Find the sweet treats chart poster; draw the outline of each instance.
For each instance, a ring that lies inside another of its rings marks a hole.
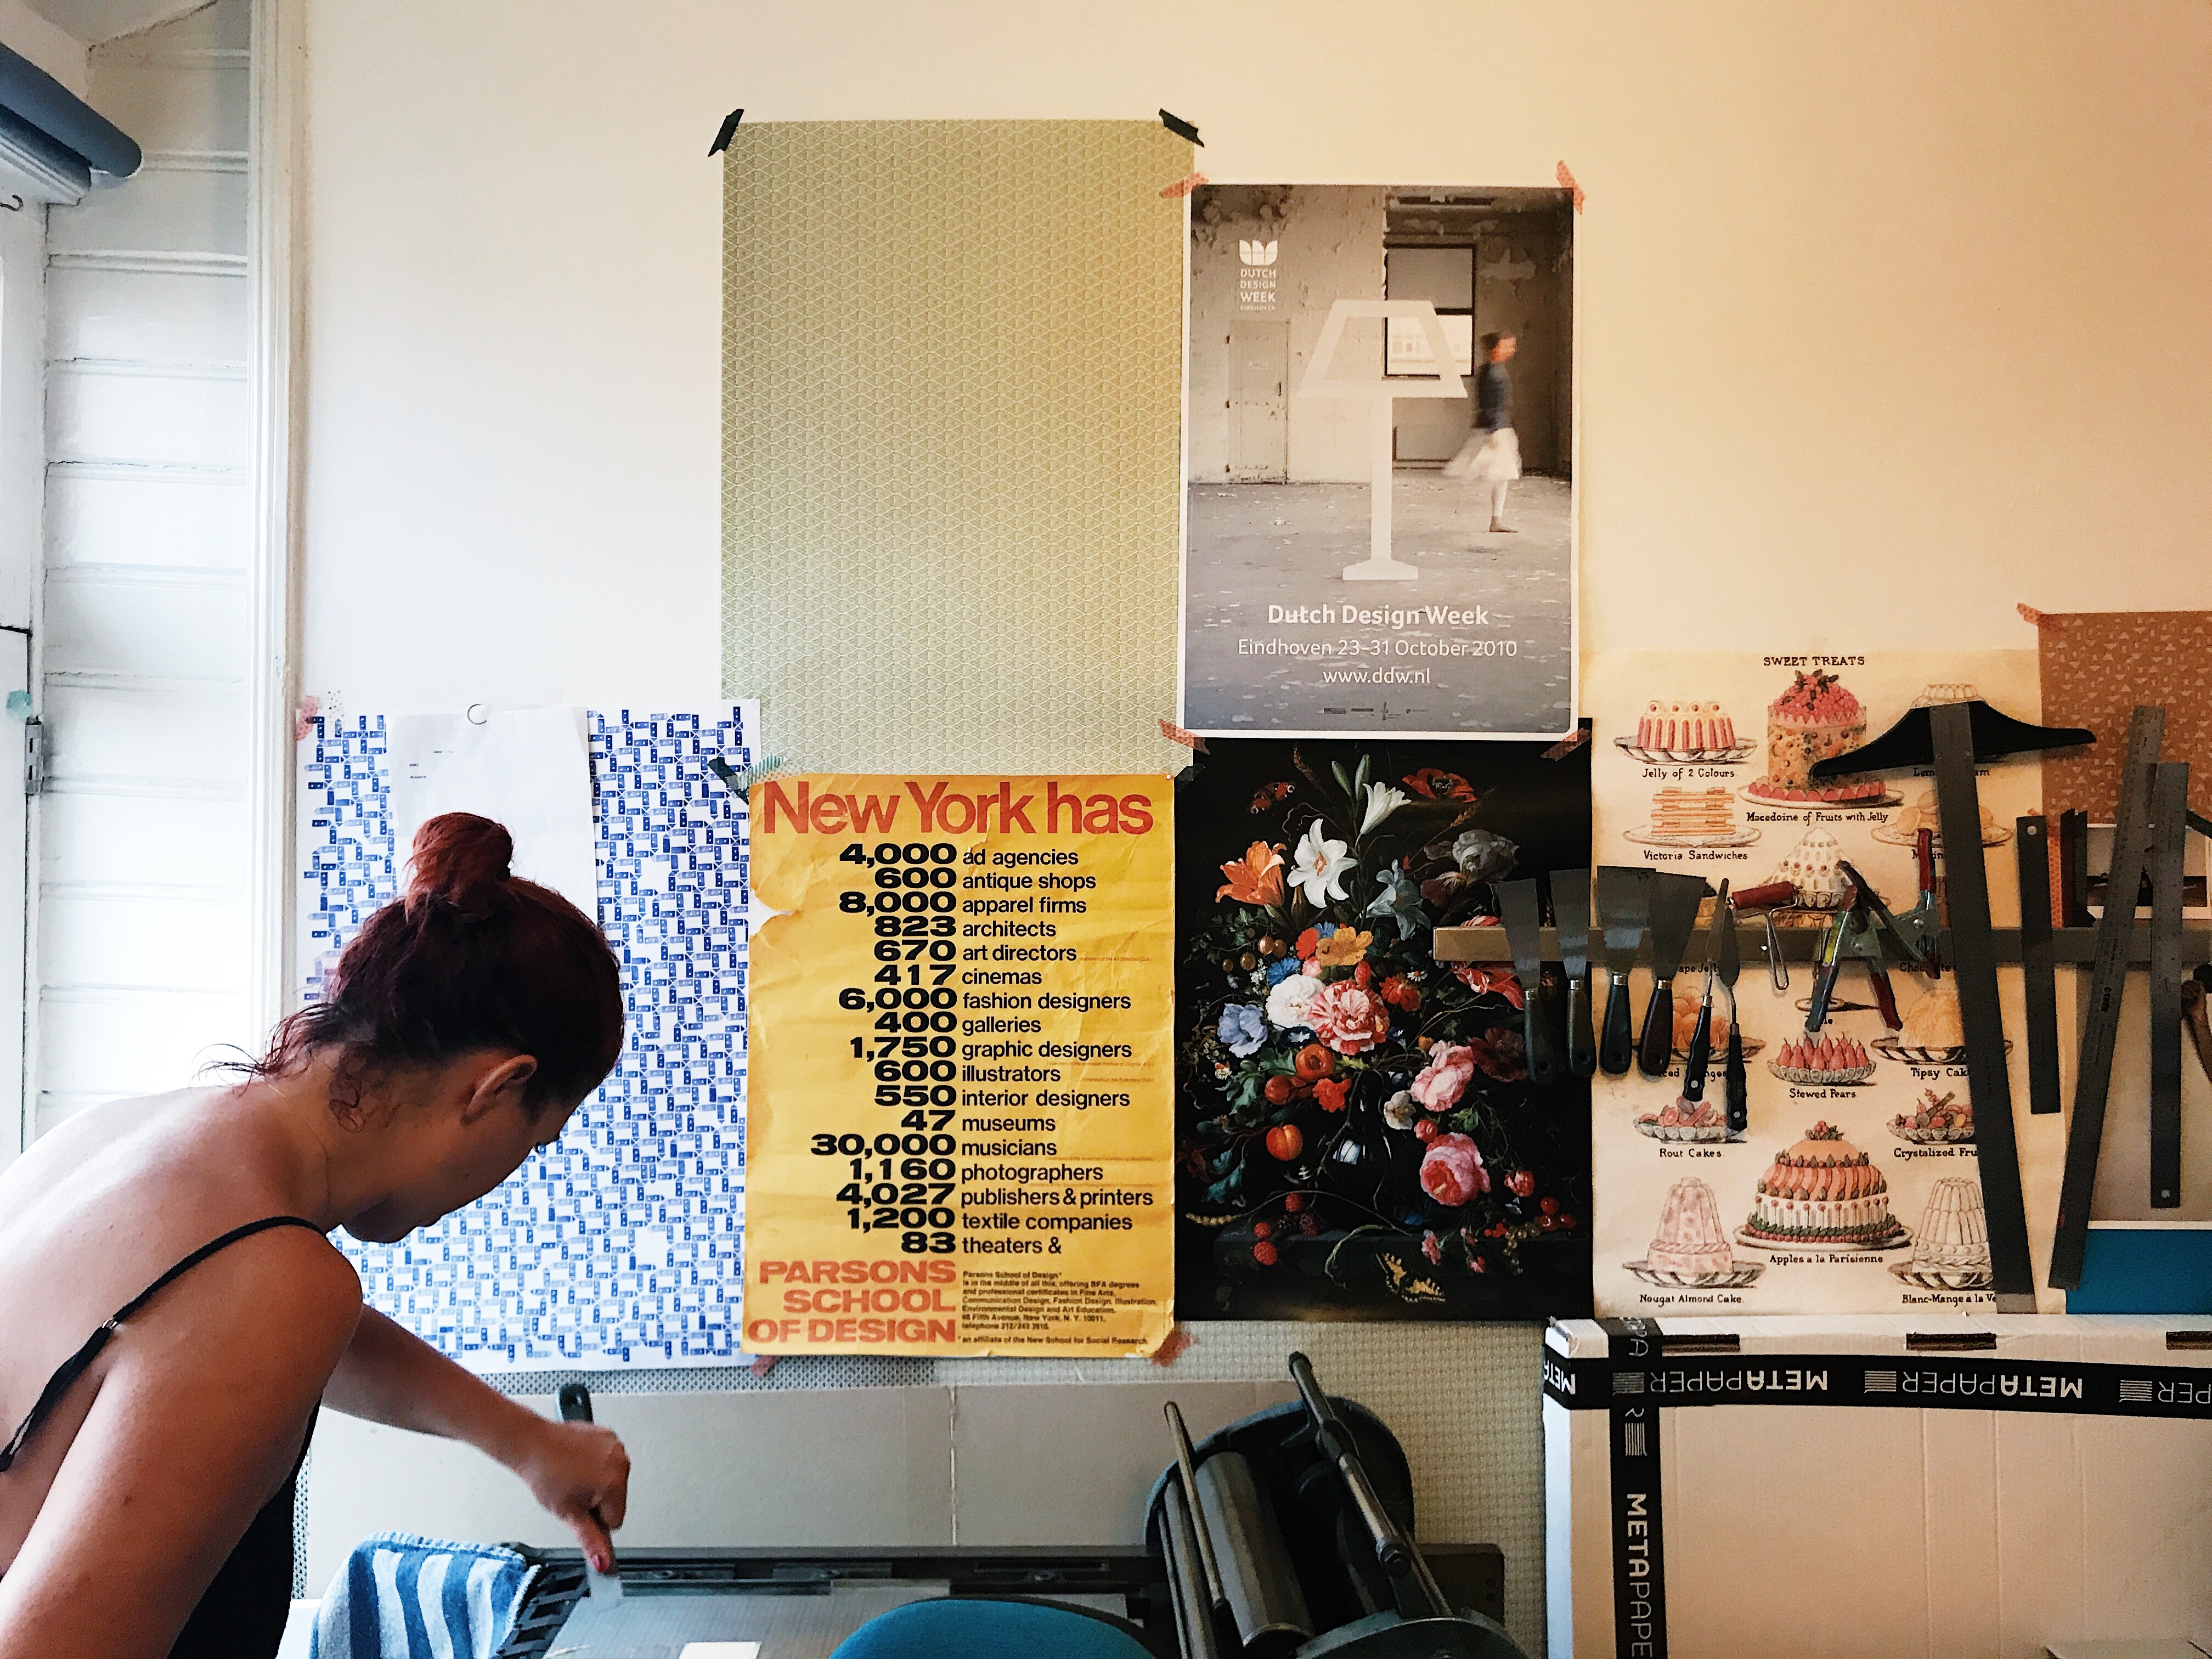
[[[1902,1030],[1887,1025],[1863,965],[1845,963],[1820,1030],[1808,1032],[1812,963],[1791,963],[1787,989],[1776,986],[1757,929],[1762,913],[1745,912],[1738,984],[1747,1083],[1747,1129],[1732,1139],[1723,1108],[1729,999],[1715,989],[1711,1064],[1701,1103],[1683,1098],[1683,1064],[1705,987],[1707,903],[1671,988],[1674,1060],[1665,1077],[1598,1075],[1592,1091],[1595,1304],[1599,1314],[1973,1311],[1995,1305],[1954,981],[1890,967]],[[1784,649],[1765,653],[1607,653],[1586,669],[1595,730],[1593,861],[1693,874],[1739,890],[1787,880],[1792,902],[1774,912],[1778,931],[1821,930],[1843,899],[1848,861],[1899,917],[1920,901],[1916,830],[1937,828],[1931,777],[1897,772],[1816,785],[1809,766],[1879,737],[1915,703],[1978,696],[2023,720],[2039,717],[2038,670],[2033,652],[1917,653]],[[2063,1157],[2063,1118],[2027,1113],[2019,975],[1999,971],[2032,1245],[2041,1283]],[[1984,859],[1994,926],[2018,925],[2014,819],[2040,810],[2040,764],[2031,757],[1980,768]],[[1629,993],[1640,1030],[1651,987],[1649,939]],[[1600,1016],[1607,994],[1601,940],[1592,938],[1592,965]],[[1947,854],[1935,837],[1939,884]]]

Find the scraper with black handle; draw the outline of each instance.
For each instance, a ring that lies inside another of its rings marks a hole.
[[[1647,922],[1651,872],[1631,866],[1601,866],[1595,872],[1595,891],[1608,968],[1608,998],[1598,1046],[1598,1066],[1608,1075],[1622,1075],[1630,1070],[1635,1060],[1632,1014],[1629,1001],[1629,984]]]
[[[1661,872],[1652,874],[1650,906],[1652,946],[1652,989],[1638,1043],[1637,1057],[1639,1068],[1647,1077],[1664,1076],[1671,1061],[1673,1041],[1673,981],[1694,927],[1698,907],[1708,884],[1699,877]]]
[[[1728,902],[1729,882],[1724,878],[1715,902],[1705,949],[1704,984],[1699,1009],[1686,1053],[1681,1093],[1683,1100],[1695,1103],[1703,1099],[1711,1056],[1713,994],[1723,939],[1732,942],[1732,918]]]
[[[1720,981],[1728,992],[1729,1031],[1723,1075],[1727,1133],[1733,1139],[1741,1138],[1747,1130],[1747,1090],[1740,1018],[1735,995],[1740,963],[1736,911],[1724,883],[1716,905],[1728,915],[1725,928],[1719,933],[1717,967]]]
[[[592,1423],[593,1411],[588,1387],[582,1383],[574,1382],[562,1385],[557,1395],[559,1410],[562,1421]],[[591,1601],[605,1607],[623,1601],[623,1586],[618,1572],[602,1572],[590,1565],[587,1558],[586,1564]]]
[[[1588,1078],[1598,1068],[1592,1010],[1589,956],[1591,910],[1591,871],[1585,867],[1553,872],[1550,876],[1554,917],[1566,982],[1566,1066],[1571,1075]]]
[[[1523,993],[1523,1021],[1527,1071],[1529,1082],[1539,1087],[1548,1087],[1559,1081],[1563,1068],[1558,1040],[1547,1012],[1543,990],[1540,894],[1536,880],[1530,878],[1496,884],[1501,918]]]

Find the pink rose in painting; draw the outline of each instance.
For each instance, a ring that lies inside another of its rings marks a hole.
[[[1472,1047],[1465,1044],[1437,1043],[1429,1051],[1427,1068],[1413,1080],[1409,1091],[1416,1100],[1433,1112],[1446,1112],[1458,1103],[1474,1073],[1475,1056]]]
[[[1353,1055],[1370,1048],[1389,1029],[1389,1011],[1372,993],[1348,980],[1326,984],[1308,1006],[1305,1018],[1320,1041],[1339,1053]]]
[[[1446,1133],[1429,1142],[1419,1176],[1425,1191],[1437,1203],[1448,1206],[1462,1206],[1490,1190],[1490,1179],[1475,1142],[1465,1134]]]

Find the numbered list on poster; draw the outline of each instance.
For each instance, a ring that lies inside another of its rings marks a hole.
[[[1105,1355],[1151,1352],[1172,1325],[1172,786],[1156,776],[979,778],[835,775],[770,779],[751,791],[754,892],[779,914],[756,930],[752,949],[744,1306],[746,1348],[756,1352]]]

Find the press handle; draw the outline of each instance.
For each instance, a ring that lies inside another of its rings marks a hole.
[[[1887,969],[1879,963],[1869,963],[1869,969],[1873,992],[1881,1017],[1886,1028],[1893,1031],[1901,1030],[1901,1024],[1891,979]]]
[[[1634,1062],[1634,1044],[1629,986],[1626,974],[1615,973],[1609,975],[1607,1003],[1599,1043],[1598,1056],[1600,1068],[1608,1075],[1626,1074]]]
[[[1639,1069],[1649,1077],[1664,1076],[1671,1061],[1673,1023],[1672,976],[1655,979],[1638,1045],[1637,1060]]]
[[[1597,1070],[1596,1041],[1591,1018],[1591,978],[1587,968],[1583,973],[1569,977],[1566,987],[1566,1046],[1568,1070],[1573,1076],[1588,1078]]]

